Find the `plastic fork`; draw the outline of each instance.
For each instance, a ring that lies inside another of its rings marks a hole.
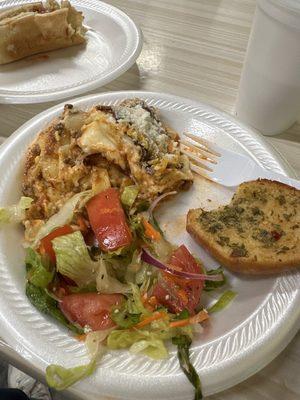
[[[228,150],[216,145],[193,134],[185,133],[180,142],[181,152],[188,156],[191,164],[191,168],[195,173],[224,186],[230,187],[234,187],[244,182],[260,178],[264,178],[281,182],[300,189],[300,181],[266,169],[262,167],[249,157],[245,155]]]

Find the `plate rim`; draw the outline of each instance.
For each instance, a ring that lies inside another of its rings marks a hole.
[[[96,0],[101,13],[112,18],[116,21],[117,17],[121,18],[130,30],[130,37],[134,40],[128,54],[122,62],[118,62],[119,65],[115,66],[112,71],[106,73],[104,77],[99,77],[85,83],[77,85],[71,88],[56,90],[49,93],[36,93],[18,94],[16,90],[11,93],[7,93],[0,88],[0,104],[31,104],[42,103],[61,100],[80,95],[96,89],[108,84],[116,79],[132,67],[141,53],[143,45],[143,34],[141,29],[137,23],[126,13],[122,10],[101,0]],[[22,4],[35,2],[38,0],[2,0],[0,3],[0,10]],[[88,3],[94,0],[70,0],[71,4],[77,2],[82,4],[79,5],[89,7]],[[126,35],[127,41],[128,43],[128,35]]]
[[[107,96],[121,98],[137,96],[143,98],[154,98],[163,99],[166,104],[177,102],[183,106],[183,111],[186,107],[190,108],[193,107],[204,110],[208,114],[214,114],[214,118],[217,116],[229,121],[240,129],[244,130],[255,138],[258,142],[263,144],[267,152],[273,155],[278,163],[282,166],[283,171],[294,175],[288,164],[278,152],[275,156],[273,147],[256,131],[239,122],[232,116],[216,108],[197,101],[169,94],[144,91],[135,91],[127,91],[109,92],[98,94],[89,95],[70,100],[70,102],[78,104],[93,100],[104,101]],[[216,383],[208,385],[204,382],[204,386],[207,386],[205,393],[212,394],[232,386],[240,382],[259,370],[279,354],[297,332],[297,324],[300,314],[300,308],[293,312],[293,316],[286,325],[290,328],[285,330],[277,341],[273,341],[269,347],[268,356],[264,352],[263,357],[260,352],[260,360],[252,360],[251,365],[241,376],[239,367],[234,376],[231,373],[230,381],[223,370],[223,378],[218,387]],[[40,113],[24,124],[0,147],[0,157],[13,146],[20,133],[29,129],[32,124],[46,117],[50,118],[55,113],[63,107],[63,102]],[[67,391],[75,395],[81,395],[80,386],[71,388]],[[120,398],[122,394],[114,392],[115,397]],[[299,293],[297,293],[297,299],[298,303],[300,299]],[[182,392],[179,398],[185,398]],[[293,301],[294,309],[297,308]],[[273,339],[276,337],[273,331]],[[138,398],[135,395],[131,398]],[[144,398],[151,398],[147,396]]]

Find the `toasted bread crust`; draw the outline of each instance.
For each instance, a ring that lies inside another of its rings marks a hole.
[[[190,210],[187,217],[187,230],[196,241],[200,244],[222,264],[232,271],[245,274],[259,274],[266,275],[285,271],[300,266],[300,191],[283,183],[263,179],[259,180],[245,183],[240,186],[230,203],[226,206],[210,212],[200,209]],[[244,209],[236,220],[236,225],[226,226],[223,222],[227,212],[238,206],[239,203]],[[263,187],[267,197],[266,202],[260,201],[256,199],[252,201],[250,196],[244,203],[245,193],[251,194]],[[212,225],[208,228],[203,225],[203,217],[207,213],[209,218],[219,217],[218,231],[213,232]],[[232,241],[237,242],[246,249],[244,256],[232,256]],[[270,234],[277,231],[271,231],[272,226],[279,226],[279,221],[283,233],[274,239]],[[250,224],[247,220],[254,209],[262,216]],[[255,238],[255,232],[265,232],[265,236]],[[280,196],[284,196],[286,203],[279,205]],[[220,237],[228,239],[229,245],[223,243]],[[239,235],[238,226],[243,231]],[[270,244],[264,239],[271,239]]]

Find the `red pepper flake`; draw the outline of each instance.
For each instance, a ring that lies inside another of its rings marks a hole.
[[[271,234],[275,241],[277,241],[282,237],[282,233],[274,230],[275,231],[271,231]]]

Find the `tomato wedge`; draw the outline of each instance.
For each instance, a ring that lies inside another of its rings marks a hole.
[[[73,229],[69,225],[65,225],[63,226],[55,229],[41,240],[40,249],[40,251],[45,253],[49,256],[50,260],[54,263],[56,262],[56,258],[55,253],[52,246],[52,240],[57,237],[73,233]]]
[[[178,313],[187,308],[191,315],[195,313],[195,309],[200,302],[200,298],[204,284],[204,280],[189,280],[175,277],[167,273],[161,273],[157,285],[154,287],[152,295],[156,297],[158,302],[162,305],[168,308],[170,312]],[[203,272],[200,266],[185,246],[181,244],[172,254],[169,260],[168,264],[172,265],[173,268],[193,273],[199,273]]]
[[[107,329],[115,325],[111,319],[109,314],[112,307],[121,304],[125,298],[119,294],[109,294],[87,293],[81,293],[79,294],[73,294],[65,296],[59,304],[61,310],[70,322],[79,324],[81,327],[88,326],[94,331]]]
[[[131,243],[132,237],[131,232],[127,224],[125,214],[120,202],[118,190],[110,188],[93,197],[86,205],[89,221],[98,241],[100,248],[104,251],[113,251],[121,247],[129,245]]]

